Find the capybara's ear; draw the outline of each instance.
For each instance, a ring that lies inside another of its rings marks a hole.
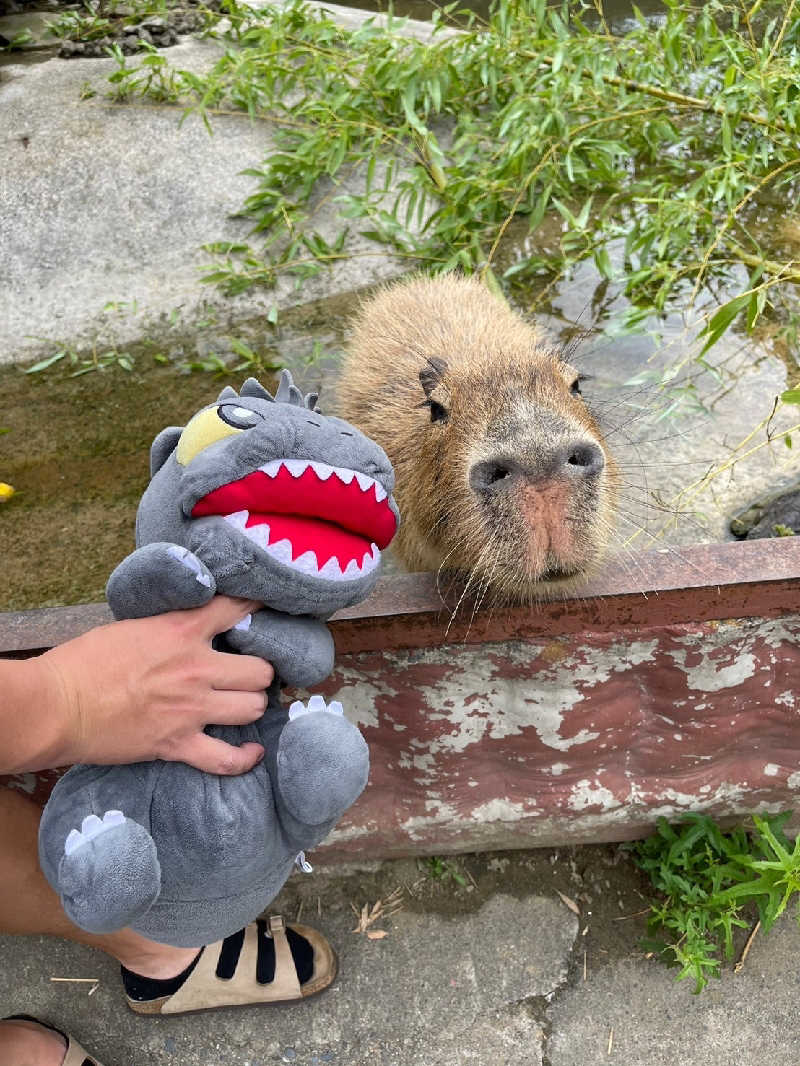
[[[419,374],[419,379],[426,396],[430,399],[433,391],[442,380],[448,368],[448,364],[446,360],[439,358],[429,358],[427,360],[427,365]]]
[[[159,433],[152,443],[150,451],[150,471],[151,477],[159,470],[172,452],[176,447],[184,427],[167,427]]]

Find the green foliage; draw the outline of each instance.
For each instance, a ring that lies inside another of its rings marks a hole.
[[[206,77],[170,68],[162,56],[131,68],[121,56],[113,81],[119,98],[141,95],[181,103],[208,123],[215,111],[239,110],[277,125],[268,156],[248,170],[257,186],[241,210],[254,224],[250,243],[208,245],[215,262],[206,279],[235,294],[255,285],[271,286],[282,272],[301,282],[337,259],[368,252],[370,243],[428,269],[490,270],[503,260],[504,238],[513,220],[516,249],[501,274],[512,285],[542,275],[555,280],[590,259],[602,276],[621,285],[630,302],[622,328],[635,329],[676,303],[686,306],[718,279],[738,290],[706,326],[707,349],[740,317],[748,329],[800,279],[791,247],[775,257],[776,233],[798,199],[800,108],[800,4],[763,0],[746,13],[737,2],[710,0],[699,9],[678,0],[665,0],[665,19],[657,24],[639,15],[631,32],[615,38],[597,18],[595,6],[528,0],[496,0],[486,25],[469,15],[461,33],[446,28],[458,5],[451,4],[434,13],[431,41],[400,36],[398,21],[344,30],[325,12],[298,1],[257,11],[229,0],[225,54]],[[333,207],[338,222],[334,237],[322,235],[321,213]]]
[[[34,43],[34,36],[28,28],[18,32],[9,40],[5,38],[0,38],[2,40],[7,40],[7,43],[0,45],[0,53],[8,53],[24,49],[25,46]]]
[[[450,879],[463,888],[468,882],[459,872],[455,862],[437,857],[430,857],[424,860],[423,867],[428,877],[434,880],[445,881]]]
[[[746,917],[747,905],[754,905],[766,933],[800,889],[800,837],[793,845],[782,830],[791,815],[787,813],[775,816],[753,816],[753,828],[749,833],[742,827],[723,832],[707,815],[687,814],[673,827],[660,818],[656,834],[631,847],[634,863],[648,875],[653,886],[664,899],[652,905],[648,928],[655,936],[644,944],[669,964],[681,967],[677,979],[694,979],[696,994],[703,990],[710,976],[720,977],[721,958],[732,958],[734,931],[750,924]]]
[[[133,368],[133,360],[129,353],[110,349],[99,353],[95,347],[89,355],[83,355],[67,347],[58,349],[55,353],[24,369],[25,374],[37,374],[49,369],[57,364],[68,365],[75,368],[68,376],[75,377],[91,372],[105,370],[114,367],[130,372]]]

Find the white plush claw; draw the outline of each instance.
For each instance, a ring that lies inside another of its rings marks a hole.
[[[247,631],[250,629],[252,621],[252,615],[249,613],[232,627],[236,630]]]
[[[82,833],[76,829],[72,829],[68,835],[65,842],[64,849],[65,855],[69,856],[86,841]]]
[[[102,821],[106,828],[111,828],[115,826],[124,824],[125,820],[125,817],[122,811],[116,810],[109,810],[103,816]]]
[[[293,702],[290,706],[289,711],[289,719],[292,720],[310,712],[303,702],[298,700]]]
[[[308,701],[308,708],[309,712],[314,712],[325,711],[326,707],[324,698],[318,694],[313,694]]]
[[[179,561],[184,566],[193,572],[198,583],[206,587],[210,587],[211,583],[210,576],[202,572],[201,564],[195,555],[188,550],[177,545],[173,545],[168,548],[168,553]]]
[[[85,837],[89,839],[94,836],[103,829],[103,821],[96,815],[92,814],[85,817],[82,821],[81,830]]]
[[[327,709],[329,713],[335,714],[343,717],[343,707],[340,701],[333,701],[328,704]]]
[[[304,851],[300,851],[295,858],[295,864],[298,869],[304,873],[309,874],[313,872],[313,867],[307,860]]]

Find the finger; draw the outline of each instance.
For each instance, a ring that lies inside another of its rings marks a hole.
[[[260,602],[252,600],[237,599],[227,596],[217,595],[208,604],[195,610],[195,615],[202,623],[202,630],[209,639],[218,634],[230,629],[248,615],[264,606]]]
[[[260,744],[249,742],[237,747],[199,732],[174,752],[173,761],[182,761],[202,771],[214,774],[229,776],[239,775],[251,769],[263,758],[264,750]]]
[[[216,725],[245,725],[256,721],[262,717],[266,710],[267,704],[267,696],[264,691],[235,693],[221,692],[216,694],[203,710],[203,725],[210,723]]]
[[[216,690],[241,691],[251,692],[266,689],[271,683],[274,677],[274,670],[271,664],[256,656],[213,651],[214,661],[212,677],[212,688]]]

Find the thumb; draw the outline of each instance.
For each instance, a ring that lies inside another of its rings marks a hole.
[[[247,742],[238,747],[202,733],[198,733],[184,744],[175,754],[175,761],[182,761],[204,772],[227,776],[234,776],[250,771],[263,757],[265,748],[254,742]]]
[[[261,608],[262,604],[257,601],[232,598],[227,596],[217,595],[208,604],[197,609],[198,618],[202,621],[203,632],[210,638],[231,628],[249,614]]]

